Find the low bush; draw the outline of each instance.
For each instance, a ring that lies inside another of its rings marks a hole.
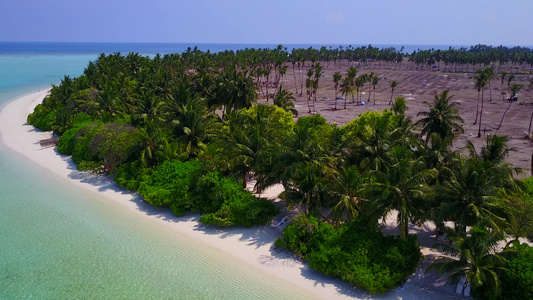
[[[206,170],[201,163],[194,161],[183,162],[177,161],[167,161],[161,165],[155,168],[151,176],[144,176],[139,185],[139,193],[151,204],[157,206],[170,207],[176,215],[181,215],[188,211],[193,211],[203,213],[200,219],[201,223],[223,227],[236,226],[250,226],[268,223],[279,211],[277,207],[269,201],[257,198],[243,188],[235,179],[226,177],[218,172]],[[116,176],[123,185],[135,180],[129,174],[137,166],[129,165],[120,168]]]
[[[526,244],[520,244],[516,243],[513,248],[517,253],[508,258],[507,271],[504,272],[499,276],[501,281],[501,292],[500,299],[518,300],[529,299],[533,299],[533,248]]]
[[[357,220],[347,223],[336,230],[332,225],[317,221],[314,217],[300,216],[284,229],[282,238],[276,240],[276,245],[290,250],[309,261],[310,267],[323,273],[349,282],[372,293],[384,293],[401,284],[416,270],[422,257],[415,236],[410,236],[404,240],[391,236],[385,236],[379,231],[366,227],[361,221]]]
[[[49,109],[46,105],[42,104],[38,104],[35,108],[33,113],[29,114],[27,118],[27,122],[37,128],[43,131],[51,131],[53,128],[53,124],[55,120],[55,111]]]

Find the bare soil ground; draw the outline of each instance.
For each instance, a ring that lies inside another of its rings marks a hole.
[[[348,66],[336,67],[332,64],[324,67],[324,77],[320,78],[314,112],[309,113],[305,88],[306,68],[301,70],[304,83],[304,89],[301,95],[295,93],[295,84],[292,68],[289,68],[282,83],[285,88],[293,93],[296,99],[295,105],[299,112],[299,117],[318,113],[324,117],[331,123],[342,125],[357,117],[365,111],[380,111],[391,108],[388,104],[391,98],[391,89],[390,85],[393,80],[397,81],[399,85],[395,88],[393,97],[404,96],[407,100],[409,109],[406,114],[416,121],[418,112],[428,110],[428,106],[423,102],[433,103],[434,91],[438,93],[449,88],[452,100],[460,103],[459,112],[464,121],[464,134],[460,135],[454,145],[456,149],[464,147],[467,140],[471,140],[479,151],[486,141],[486,135],[491,134],[505,135],[509,137],[508,146],[513,148],[506,160],[516,167],[523,169],[523,173],[518,175],[519,178],[531,176],[531,161],[533,145],[527,137],[530,120],[533,112],[533,88],[529,87],[530,80],[533,76],[525,74],[515,74],[515,83],[521,84],[522,88],[518,95],[518,101],[513,103],[506,115],[501,128],[497,130],[498,124],[510,102],[502,100],[501,91],[508,92],[507,81],[502,85],[497,73],[491,84],[491,93],[488,86],[484,89],[484,108],[481,126],[481,138],[477,137],[479,124],[473,125],[475,118],[478,93],[471,78],[474,73],[450,73],[433,70],[418,70],[371,68],[358,68],[358,75],[372,72],[381,79],[376,87],[375,102],[368,103],[368,82],[364,87],[361,95],[366,105],[360,105],[351,102],[351,96],[347,97],[347,108],[344,109],[344,100],[337,100],[337,110],[334,110],[335,100],[335,92],[333,80],[333,74],[338,71],[345,76]],[[296,80],[298,90],[300,94],[300,70],[296,69]],[[274,92],[275,88],[269,87],[269,93]],[[259,102],[265,102],[264,98]]]

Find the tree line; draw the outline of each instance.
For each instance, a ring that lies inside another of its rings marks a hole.
[[[256,193],[275,184],[282,184],[285,190],[280,196],[288,207],[298,207],[303,215],[285,228],[283,238],[275,243],[308,259],[312,267],[375,293],[384,292],[404,282],[417,266],[421,257],[416,239],[409,234],[408,224],[432,221],[441,232],[447,232],[453,242],[440,246],[454,255],[454,260],[444,259],[432,266],[439,271],[450,272],[452,281],[465,276],[477,295],[505,295],[500,279],[515,275],[511,264],[514,249],[530,249],[516,244],[519,237],[532,235],[531,215],[522,213],[533,208],[530,194],[524,184],[514,179],[515,169],[503,160],[509,151],[505,137],[488,136],[484,147],[477,149],[470,143],[465,153],[451,148],[464,123],[448,91],[436,92],[434,99],[415,121],[406,116],[407,102],[402,96],[391,100],[391,110],[364,113],[344,126],[331,125],[320,115],[306,116],[293,121],[293,95],[284,87],[275,85],[288,57],[281,46],[274,50],[247,50],[235,53],[205,53],[195,50],[150,58],[131,53],[103,55],[87,66],[82,75],[76,78],[65,77],[28,117],[28,122],[43,130],[52,130],[60,136],[58,151],[71,155],[80,168],[110,173],[121,186],[137,191],[152,205],[170,207],[178,216],[191,210],[202,213],[201,222],[221,226],[249,226],[268,223],[278,211],[270,201],[254,197],[244,190],[250,178],[254,177]],[[400,234],[397,238],[383,236],[380,226],[381,220],[396,211]],[[309,103],[314,95],[312,82],[320,79],[322,61],[308,62],[313,71],[309,76]],[[260,94],[274,88],[277,92],[271,97],[273,105],[255,103]],[[339,80],[340,89],[356,80],[354,69],[348,68],[346,85]],[[503,252],[495,248],[495,241],[508,240],[509,247]],[[371,91],[374,76],[367,75],[365,82]],[[237,62],[231,60],[238,56],[247,57]]]

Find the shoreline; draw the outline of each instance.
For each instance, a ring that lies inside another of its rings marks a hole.
[[[309,296],[320,299],[364,299],[372,296],[362,291],[353,288],[350,284],[328,277],[313,270],[286,250],[278,253],[273,249],[273,241],[280,235],[279,228],[273,228],[267,225],[248,228],[239,228],[219,229],[198,223],[199,215],[190,213],[183,217],[175,217],[170,209],[154,207],[147,203],[137,194],[120,188],[111,178],[78,171],[69,156],[59,154],[56,147],[41,148],[38,140],[51,138],[51,132],[43,132],[26,123],[27,116],[44,98],[50,90],[43,90],[22,96],[7,102],[0,112],[0,137],[3,144],[14,152],[28,159],[64,181],[105,197],[118,207],[127,209],[131,213],[146,220],[163,230],[168,230],[185,236],[193,241],[222,252],[226,255],[263,273],[270,278],[293,286]],[[266,190],[261,196],[268,198],[277,196],[276,192]]]
[[[222,229],[204,225],[198,222],[200,214],[190,213],[182,217],[176,217],[170,209],[152,206],[143,200],[142,196],[119,187],[110,177],[78,171],[70,156],[59,154],[56,147],[42,148],[38,140],[50,138],[52,133],[39,131],[26,122],[27,116],[44,98],[49,93],[49,89],[24,95],[9,101],[0,111],[0,142],[15,153],[24,157],[43,168],[47,172],[70,184],[86,190],[100,197],[104,197],[117,208],[152,224],[156,230],[168,231],[184,236],[192,242],[197,243],[218,253],[222,256],[237,261],[250,270],[256,270],[263,276],[286,287],[294,287],[297,294],[305,295],[305,299],[426,299],[460,299],[461,295],[454,295],[452,285],[446,285],[437,277],[425,274],[423,266],[427,261],[421,262],[421,266],[407,281],[404,285],[383,295],[372,295],[341,280],[332,278],[311,269],[307,263],[297,258],[291,252],[284,250],[278,253],[273,246],[275,239],[281,235],[280,227],[269,225],[246,228],[239,227]],[[275,199],[280,192],[279,187],[272,187],[262,192],[261,197]],[[435,254],[432,250],[422,245],[421,250],[425,256]],[[389,230],[398,230],[393,224],[386,224]],[[433,243],[427,235],[428,242]],[[249,187],[254,185],[250,182]]]

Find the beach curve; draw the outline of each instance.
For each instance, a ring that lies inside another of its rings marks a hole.
[[[150,219],[155,226],[159,226],[164,230],[170,230],[221,252],[262,272],[271,279],[275,279],[288,284],[311,297],[322,299],[367,299],[371,296],[353,288],[350,284],[330,278],[315,271],[287,251],[278,252],[274,250],[273,242],[279,235],[279,231],[268,226],[258,226],[251,228],[231,228],[221,230],[198,223],[198,214],[189,214],[184,217],[175,217],[169,209],[154,207],[143,201],[141,196],[120,188],[111,178],[78,171],[69,156],[59,154],[55,147],[42,148],[39,141],[51,137],[51,132],[43,132],[26,123],[27,117],[50,91],[44,90],[26,95],[10,101],[0,112],[0,138],[5,146],[63,180],[111,200],[115,204],[142,218]],[[265,192],[261,195],[265,197],[276,197]]]

